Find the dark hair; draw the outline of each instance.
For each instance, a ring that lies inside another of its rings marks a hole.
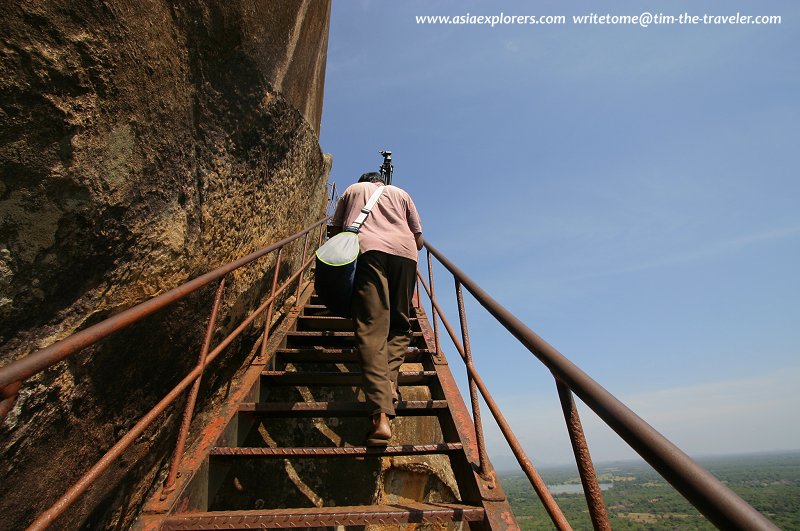
[[[359,183],[363,182],[384,183],[384,178],[380,173],[376,172],[370,172],[362,174],[358,181]]]

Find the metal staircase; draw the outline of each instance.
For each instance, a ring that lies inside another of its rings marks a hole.
[[[426,241],[427,283],[420,270],[414,303],[413,340],[399,379],[401,398],[393,424],[393,438],[385,449],[364,447],[369,426],[350,320],[328,316],[315,299],[306,273],[313,261],[311,250],[325,237],[325,217],[296,234],[207,273],[0,368],[0,421],[11,411],[30,378],[207,287],[217,284],[197,364],[57,499],[48,491],[37,504],[52,504],[31,522],[13,522],[14,528],[28,525],[29,530],[59,529],[65,515],[78,520],[88,512],[76,503],[94,486],[107,493],[114,485],[101,485],[111,467],[120,462],[148,429],[178,432],[166,478],[144,504],[134,529],[361,528],[424,528],[517,529],[516,522],[487,457],[482,428],[480,397],[490,412],[557,529],[571,528],[473,365],[463,291],[468,293],[553,374],[594,529],[611,529],[574,399],[579,398],[715,525],[722,529],[778,529],[765,518],[495,301],[455,265]],[[192,422],[203,373],[236,341],[246,337],[258,338],[239,375],[224,381],[224,398]],[[265,297],[249,314],[225,315],[226,282],[246,268],[257,268],[257,278],[273,277],[271,287],[260,291]],[[433,257],[455,283],[461,337],[445,318],[434,288]],[[466,367],[471,409],[464,404],[439,343],[445,331]],[[283,250],[293,253],[294,273],[282,269]],[[167,412],[176,413],[182,398],[185,411],[179,429]],[[429,319],[419,300],[424,292],[434,316]],[[272,316],[279,303],[284,308],[278,324]]]
[[[293,312],[263,358],[254,363],[238,390],[233,391],[228,409],[218,414],[194,451],[186,455],[181,470],[182,484],[163,500],[158,494],[148,503],[136,528],[144,530],[280,528],[428,524],[438,529],[458,528],[465,523],[471,528],[515,528],[513,517],[499,484],[476,473],[478,459],[471,421],[442,353],[436,353],[426,315],[417,303],[412,322],[414,336],[399,378],[400,396],[391,442],[387,448],[365,448],[363,441],[368,428],[368,410],[360,390],[361,377],[355,351],[352,321],[328,315],[312,295],[298,311]],[[424,472],[414,474],[411,485],[393,481],[392,472],[415,468]]]

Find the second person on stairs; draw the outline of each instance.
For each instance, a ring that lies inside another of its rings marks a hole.
[[[371,408],[371,427],[366,440],[366,446],[387,446],[391,437],[390,419],[395,416],[395,405],[399,398],[397,381],[400,368],[411,339],[410,311],[416,276],[418,253],[423,244],[421,221],[413,201],[407,192],[393,185],[388,185],[359,231],[360,252],[355,275],[352,311],[357,349],[362,367],[364,393]],[[385,184],[383,176],[378,172],[364,173],[358,182],[347,188],[338,202],[331,221],[333,235],[352,224],[374,191]]]

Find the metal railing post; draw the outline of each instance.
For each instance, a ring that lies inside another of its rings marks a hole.
[[[477,387],[470,371],[468,371],[468,378],[470,397],[473,413],[479,457],[479,472],[482,477],[493,484],[494,480],[488,470],[489,462],[485,447],[484,435],[480,413],[480,406]],[[465,362],[469,370],[473,368],[472,355],[463,296],[460,282],[455,278],[455,285],[463,346],[465,357]]]
[[[186,402],[184,413],[168,476],[164,483],[161,498],[166,499],[167,494],[173,490],[179,467],[183,454],[202,378],[209,349],[217,319],[220,304],[225,285],[225,277],[223,277],[217,287],[210,317],[207,325],[203,344],[199,356],[197,366],[200,372],[193,384]]]
[[[576,405],[571,390],[557,378],[555,380],[570,439],[578,468],[591,519],[595,530],[610,531],[611,527],[606,508],[591,457]]]
[[[264,331],[260,354],[261,362],[265,358],[267,345],[269,337],[274,307],[274,301],[277,285],[281,262],[283,247],[279,248],[275,263],[273,278],[270,295],[272,299],[269,304],[265,321]]]
[[[318,247],[322,245],[324,238],[327,233],[327,228],[328,226],[329,225],[325,224],[321,226],[321,229],[317,244]]]
[[[304,274],[301,274],[298,278],[296,291],[295,294],[295,310],[299,309],[299,299],[303,282]],[[303,251],[301,255],[300,260],[301,265],[306,259],[306,255],[308,251],[309,233],[306,233],[304,240]]]
[[[525,473],[556,528],[562,531],[571,531],[571,527],[530,459],[525,452],[522,446],[474,367],[467,364],[467,370],[473,377],[477,386],[518,462]],[[432,292],[418,273],[419,278],[431,301],[435,319],[438,315],[453,344],[463,360],[466,361],[465,352],[452,327],[444,315],[436,299],[432,297]]]
[[[435,298],[434,279],[433,274],[432,257],[430,251],[426,249],[429,281],[430,289],[430,297],[432,305]],[[433,317],[434,339],[435,350],[437,355],[441,352],[440,347],[440,337],[439,332],[438,321],[434,313]],[[433,307],[431,311],[435,311]]]

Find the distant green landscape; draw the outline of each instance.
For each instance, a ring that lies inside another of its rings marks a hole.
[[[614,485],[602,492],[614,530],[716,530],[701,514],[645,462],[618,462],[597,465],[597,472],[601,483]],[[783,530],[800,530],[800,452],[699,459],[697,461],[750,504]],[[551,530],[553,525],[526,477],[522,473],[500,474],[500,480],[522,530]],[[592,526],[583,492],[559,494],[554,492],[567,489],[569,485],[581,485],[576,468],[539,469],[542,477],[554,493],[556,501],[575,530],[591,530]]]

